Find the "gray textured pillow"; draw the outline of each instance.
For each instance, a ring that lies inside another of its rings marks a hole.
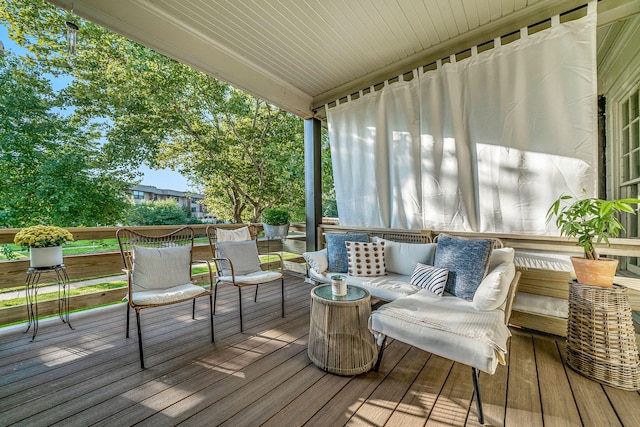
[[[348,273],[348,259],[345,241],[360,242],[368,242],[369,240],[367,234],[354,233],[338,234],[333,234],[326,234],[325,239],[327,243],[328,269],[330,272],[343,273]]]
[[[222,242],[216,243],[216,250],[219,258],[228,258],[233,265],[234,273],[237,276],[261,271],[259,257],[256,243],[253,239],[248,241]],[[222,274],[229,277],[232,273],[228,261],[221,261]]]
[[[441,234],[438,239],[434,262],[434,266],[449,269],[449,273],[446,285],[445,291],[465,300],[472,301],[476,290],[487,273],[493,246],[493,241],[489,239],[461,239]]]
[[[155,248],[137,246],[133,246],[133,255],[132,278],[133,288],[134,292],[150,290],[159,290],[190,283],[190,277],[191,245],[184,245],[182,246]]]

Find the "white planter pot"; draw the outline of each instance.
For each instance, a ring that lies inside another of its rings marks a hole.
[[[55,266],[63,264],[62,246],[55,246],[51,247],[35,248],[30,248],[30,266],[35,268]]]

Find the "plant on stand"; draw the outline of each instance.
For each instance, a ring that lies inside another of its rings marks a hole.
[[[547,223],[556,217],[555,223],[561,234],[567,237],[578,237],[578,243],[584,250],[584,257],[570,257],[579,283],[609,287],[613,286],[613,280],[618,263],[618,259],[599,258],[594,245],[603,242],[609,245],[609,238],[616,238],[625,229],[618,216],[621,212],[633,214],[637,213],[631,205],[640,203],[640,199],[628,198],[616,200],[604,200],[596,198],[577,199],[571,196],[565,195],[558,198],[549,208],[546,219]]]
[[[14,240],[14,244],[24,247],[29,247],[30,251],[30,263],[31,267],[38,268],[56,266],[62,264],[62,244],[73,241],[73,235],[68,231],[62,228],[54,226],[37,225],[25,228],[16,233]]]
[[[279,208],[269,208],[264,211],[262,215],[263,226],[266,237],[270,238],[275,237],[279,237],[284,238],[288,235],[290,216],[289,212],[287,210]]]

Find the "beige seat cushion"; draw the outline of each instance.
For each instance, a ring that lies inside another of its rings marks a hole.
[[[185,284],[161,290],[150,290],[135,292],[134,290],[132,300],[135,305],[158,305],[167,304],[183,300],[186,300],[207,292],[207,289],[200,286],[197,286],[191,283]]]

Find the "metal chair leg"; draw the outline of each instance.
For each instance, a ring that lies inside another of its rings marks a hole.
[[[210,314],[211,332],[212,342],[214,342],[214,319],[213,304],[213,300],[212,295],[209,295],[210,299]]]
[[[144,365],[143,348],[141,330],[140,318],[140,314],[139,310],[136,310],[137,329],[138,333],[138,338],[139,348],[140,358],[141,368],[144,369],[145,367]]]
[[[255,291],[254,302],[257,302],[257,298],[259,285],[256,285]]]
[[[195,310],[196,300],[194,297],[193,301],[192,314],[192,319],[195,319]]]
[[[127,307],[126,332],[126,338],[129,338],[130,318],[130,311],[131,307],[128,301],[127,303]]]
[[[480,392],[478,382],[478,376],[479,374],[476,368],[472,367],[472,372],[474,388],[474,393],[476,398],[478,417],[478,421],[480,424],[484,424],[484,420],[480,395]]]
[[[377,372],[380,366],[382,358],[383,353],[385,348],[387,337],[388,336],[385,336],[382,343],[381,344],[378,355],[377,360],[373,368],[372,367],[372,371]]]
[[[241,287],[238,287],[239,297],[239,308],[240,320],[241,332],[243,332],[243,328],[242,309],[242,300],[241,291]]]
[[[217,280],[214,286],[214,292],[213,309],[213,313],[215,316],[216,306],[217,288]]]
[[[282,278],[281,281],[281,312],[283,318],[285,316],[284,311],[284,278]]]

